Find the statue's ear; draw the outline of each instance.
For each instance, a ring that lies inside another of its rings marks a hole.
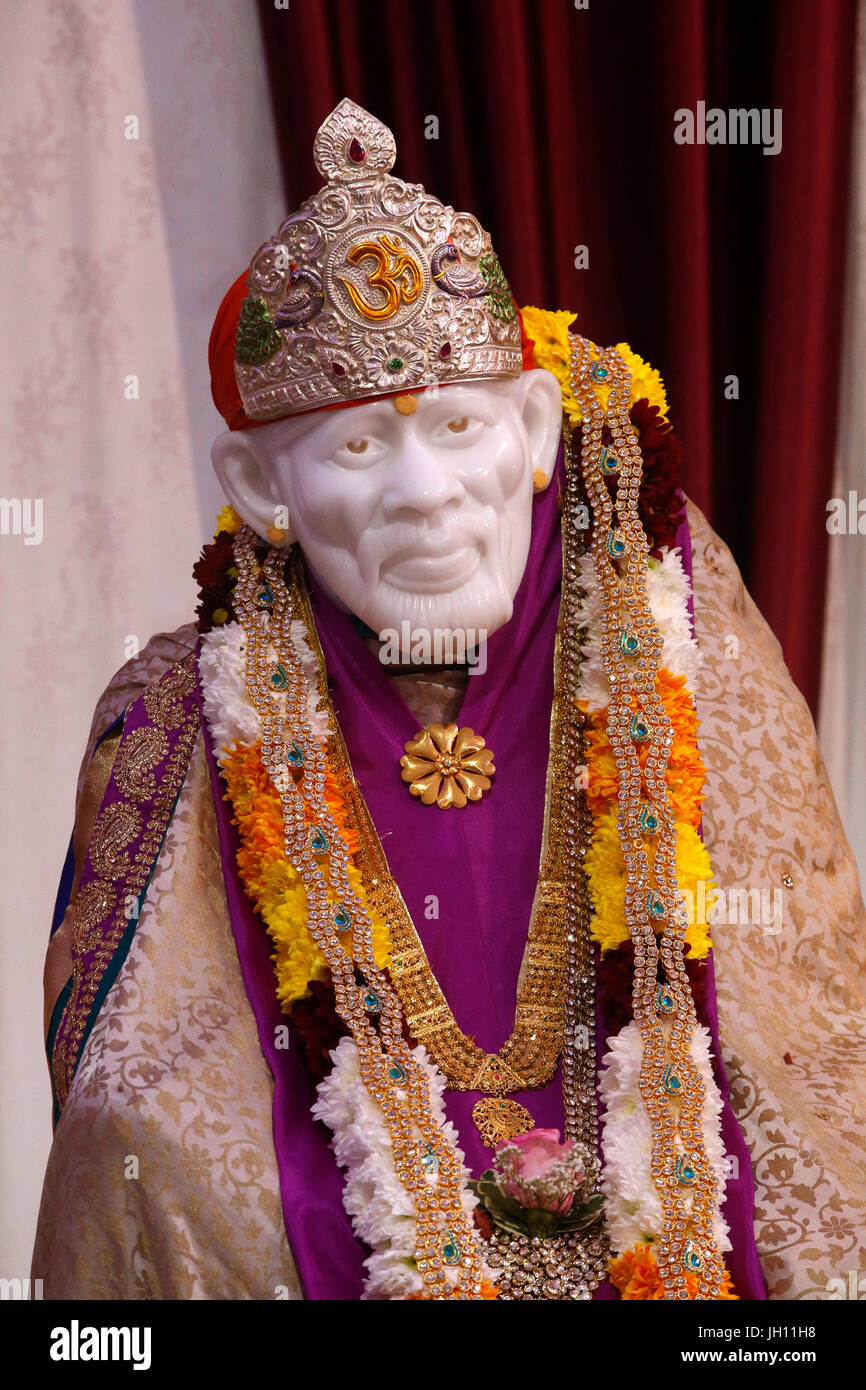
[[[274,526],[286,532],[280,544],[291,545],[295,539],[290,520],[286,527],[286,506],[275,490],[267,429],[229,431],[219,436],[212,445],[211,456],[214,469],[227,499],[239,516],[261,536],[265,538]]]
[[[532,468],[537,490],[547,486],[553,476],[562,427],[562,397],[559,383],[552,373],[544,369],[536,368],[522,373],[514,383],[531,453]]]

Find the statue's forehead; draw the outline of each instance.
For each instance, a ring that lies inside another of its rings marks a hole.
[[[448,385],[410,394],[373,398],[368,401],[335,409],[315,411],[290,417],[271,426],[275,437],[286,443],[349,432],[358,435],[378,427],[393,429],[408,428],[435,414],[437,418],[444,412],[464,415],[475,409],[481,409],[497,396],[497,409],[503,394],[501,384],[486,380]]]

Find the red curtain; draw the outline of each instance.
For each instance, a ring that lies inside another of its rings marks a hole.
[[[587,10],[563,0],[293,0],[287,11],[259,1],[289,211],[319,185],[311,147],[317,126],[346,94],[382,118],[397,135],[397,175],[423,183],[442,200],[474,212],[488,229],[519,302],[578,311],[580,331],[602,344],[624,340],[661,370],[667,385],[673,424],[687,448],[684,486],[732,548],[753,595],[776,633],[795,680],[815,710],[818,691],[827,535],[825,505],[832,489],[855,50],[856,0],[652,0],[590,0]],[[771,156],[760,145],[676,144],[674,112],[701,103],[717,108],[782,109],[782,151]],[[588,269],[574,268],[577,246],[588,248]],[[737,377],[739,398],[726,399],[726,378]],[[438,138],[426,138],[429,116],[438,118]]]

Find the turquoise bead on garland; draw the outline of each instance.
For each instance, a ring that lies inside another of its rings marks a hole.
[[[682,1083],[678,1075],[670,1063],[665,1069],[662,1078],[662,1085],[663,1089],[668,1095],[675,1096],[680,1094],[682,1090]]]
[[[608,555],[614,559],[619,559],[625,554],[626,548],[626,544],[619,529],[611,528],[608,533],[606,548]]]
[[[694,1273],[698,1273],[703,1269],[704,1263],[702,1256],[692,1240],[690,1239],[685,1242],[682,1250],[681,1261],[683,1268],[689,1272]]]
[[[352,925],[352,919],[344,905],[340,903],[334,915],[334,924],[338,931],[342,932],[350,929]]]
[[[397,1085],[405,1085],[408,1079],[408,1074],[404,1066],[398,1061],[393,1061],[389,1068],[388,1075]]]
[[[638,742],[648,741],[650,734],[650,726],[639,715],[634,714],[630,717],[628,727],[629,735],[633,741]]]
[[[624,627],[620,632],[619,639],[619,646],[624,655],[636,655],[640,650],[640,642],[637,636]]]
[[[675,1165],[675,1176],[679,1185],[689,1187],[694,1185],[697,1179],[697,1173],[693,1163],[686,1154],[678,1155]]]
[[[288,675],[283,664],[279,662],[271,669],[271,684],[274,689],[278,691],[283,691],[287,689],[288,685]]]
[[[461,1261],[461,1247],[453,1231],[449,1231],[449,1237],[446,1243],[443,1247],[442,1254],[445,1264],[450,1265],[458,1265]]]
[[[592,380],[598,383],[603,383],[609,380],[610,374],[610,370],[600,362],[597,361],[592,363],[589,373]]]
[[[375,1014],[381,1012],[383,1005],[381,999],[373,989],[362,989],[361,994],[362,1006],[367,1012]]]
[[[255,597],[256,606],[262,609],[268,609],[272,608],[275,602],[275,596],[269,584],[266,584],[262,590]]]
[[[659,820],[651,803],[643,801],[638,820],[638,825],[640,830],[648,834],[655,834],[659,828]]]
[[[676,1005],[674,997],[668,986],[661,982],[657,987],[655,999],[655,1004],[656,1012],[661,1015],[670,1015],[676,1012]]]
[[[607,446],[603,446],[598,457],[598,467],[602,474],[606,476],[611,476],[619,471],[619,464],[617,459],[610,451]]]
[[[329,840],[320,826],[316,826],[311,833],[309,840],[309,845],[313,854],[317,856],[322,856],[328,853],[329,849]]]
[[[286,760],[291,767],[296,768],[302,767],[305,762],[305,755],[303,750],[297,742],[294,740],[286,755]]]
[[[646,906],[648,914],[658,920],[663,919],[665,915],[665,906],[663,901],[651,889],[647,891],[646,902]]]

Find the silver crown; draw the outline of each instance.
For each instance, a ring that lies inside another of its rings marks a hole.
[[[235,344],[235,373],[245,412],[250,419],[269,420],[325,405],[429,385],[519,376],[522,364],[520,333],[514,301],[489,237],[474,217],[444,205],[418,184],[407,184],[389,174],[397,154],[393,135],[379,120],[345,98],[320,127],[314,143],[315,163],[327,183],[258,250],[251,264]]]

